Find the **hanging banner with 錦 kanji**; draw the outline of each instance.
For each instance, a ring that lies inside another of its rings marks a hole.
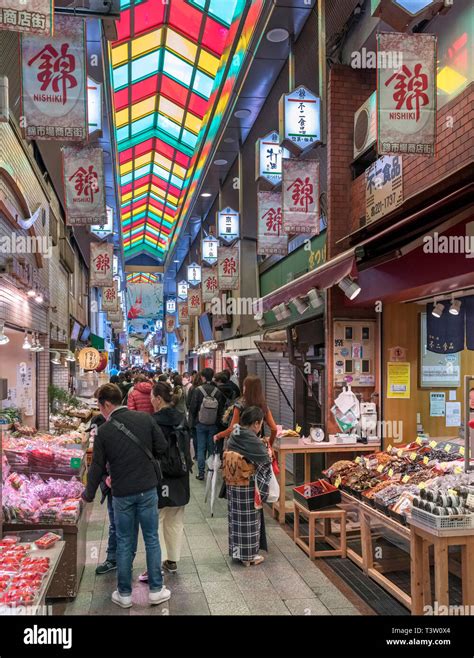
[[[113,244],[109,243],[91,243],[90,260],[90,287],[111,287],[114,285],[113,276]]]
[[[128,319],[131,320],[141,318],[156,318],[161,314],[163,306],[163,283],[139,283],[133,284],[127,283],[127,297]]]
[[[238,245],[233,247],[219,247],[218,252],[218,286],[219,290],[234,290],[239,288],[239,249]]]
[[[166,318],[166,332],[169,333],[173,333],[175,329],[176,325],[176,319],[174,315],[167,315]]]
[[[217,295],[219,290],[217,272],[216,268],[203,268],[202,273],[202,296],[203,302],[207,302],[211,301]]]
[[[22,35],[20,59],[22,64],[21,87],[23,129],[25,137],[38,140],[83,141],[87,136],[87,95],[85,53],[85,29],[84,20],[56,14],[55,21],[55,37],[45,37]]]
[[[412,154],[430,156],[434,155],[436,135],[436,96],[437,92],[436,79],[437,39],[435,35],[418,34],[378,33],[377,38],[377,59],[380,63],[377,68],[377,123],[378,127],[377,148],[379,154]]]
[[[118,283],[115,279],[112,287],[106,287],[102,289],[102,311],[109,312],[117,312],[119,308]]]
[[[86,148],[72,146],[63,148],[63,178],[66,206],[66,225],[104,225],[106,221],[106,210],[104,176],[103,159],[103,152],[101,148],[84,147]]]
[[[177,306],[178,308],[178,317],[179,325],[188,325],[189,323],[188,302],[186,301],[184,302],[178,302]]]
[[[313,160],[284,159],[283,164],[282,199],[283,209],[283,231],[288,234],[298,234],[317,235],[319,231],[319,161]]]
[[[188,316],[197,316],[201,314],[202,301],[201,290],[200,286],[189,290],[188,299]]]
[[[260,191],[258,194],[258,228],[257,255],[286,255],[288,251],[288,235],[282,231],[282,197],[281,192],[274,192]]]
[[[49,36],[53,30],[53,0],[0,0],[0,30],[8,30],[18,32],[25,32],[45,36]]]

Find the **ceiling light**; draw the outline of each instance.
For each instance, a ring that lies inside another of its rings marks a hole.
[[[286,29],[282,28],[274,28],[269,31],[266,35],[267,40],[273,43],[283,42],[289,38],[289,33]]]
[[[0,322],[0,345],[5,345],[10,341],[9,337],[5,334],[4,329],[4,322]]]
[[[75,362],[75,357],[71,350],[68,350],[66,355],[65,357],[66,361],[71,362]]]
[[[52,354],[51,363],[52,363],[56,365],[61,365],[60,355],[58,351],[54,351]]]
[[[29,338],[28,332],[25,330],[24,338],[24,342],[23,343],[22,348],[26,350],[30,350],[32,346],[32,345]]]
[[[324,300],[322,296],[319,291],[315,288],[313,288],[307,293],[307,297],[310,304],[313,308],[317,308],[323,305],[324,304]]]
[[[218,166],[222,166],[228,164],[228,160],[224,159],[216,159],[214,162],[214,164]]]
[[[235,118],[242,119],[248,118],[251,114],[251,111],[247,109],[240,109],[242,110],[237,110],[234,114]]]
[[[40,293],[38,293],[35,298],[35,301],[40,304],[43,303],[44,299],[42,294]]]
[[[308,310],[309,306],[309,304],[302,299],[304,298],[298,297],[291,301],[298,312],[298,313],[302,315],[303,314]]]
[[[437,318],[440,318],[444,311],[444,306],[445,305],[440,302],[436,302],[436,300],[435,299],[435,304],[432,311],[432,315]]]
[[[460,310],[461,306],[461,300],[456,300],[453,298],[450,306],[449,313],[456,316],[459,315]]]
[[[31,297],[35,297],[36,295],[36,290],[34,288],[30,288],[27,293],[28,296]]]
[[[177,263],[181,262],[177,259],[176,259],[172,262]]]
[[[208,192],[205,192],[201,194],[201,197],[206,198],[208,198],[212,196],[212,194]]]
[[[358,296],[361,291],[360,286],[353,280],[346,276],[340,281],[338,285],[344,293],[348,299],[352,301]]]
[[[226,137],[223,141],[228,144],[234,143],[236,140],[234,138],[230,137]]]

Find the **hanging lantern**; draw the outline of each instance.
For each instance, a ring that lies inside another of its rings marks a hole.
[[[208,236],[202,240],[202,259],[210,265],[214,265],[217,261],[217,250],[219,246],[219,240],[212,236]]]
[[[201,266],[196,263],[193,263],[188,266],[187,270],[188,274],[188,280],[189,284],[194,286],[200,284],[202,275],[201,270]]]
[[[170,314],[174,314],[176,311],[176,300],[173,298],[169,298],[166,303],[166,312]]]
[[[240,237],[240,217],[238,212],[229,207],[228,207],[217,213],[218,237],[225,242],[229,243],[232,242]]]
[[[264,179],[274,185],[281,183],[282,179],[282,159],[291,157],[288,150],[279,146],[280,138],[277,131],[272,131],[256,142],[256,180]]]
[[[321,99],[304,86],[299,86],[292,92],[281,97],[279,105],[280,143],[296,154],[312,145],[321,142]]]
[[[184,280],[183,280],[177,284],[177,295],[179,299],[187,299],[188,287],[188,283]]]
[[[95,370],[100,364],[101,360],[101,356],[98,350],[92,347],[88,347],[83,349],[79,352],[78,361],[81,368],[85,370]]]
[[[99,365],[95,370],[96,372],[100,372],[104,371],[108,363],[108,353],[104,351],[104,352],[100,353],[100,361]]]

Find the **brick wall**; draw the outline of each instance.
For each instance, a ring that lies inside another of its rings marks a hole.
[[[59,257],[59,245],[53,248],[53,256],[50,260],[49,265],[49,270],[51,307],[49,319],[51,328],[51,336],[54,341],[57,337],[58,327],[61,341],[64,330],[67,336],[69,335],[69,274],[61,264]]]

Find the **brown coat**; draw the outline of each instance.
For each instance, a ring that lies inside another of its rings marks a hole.
[[[255,472],[255,466],[246,461],[244,457],[238,453],[233,451],[225,451],[223,457],[223,476],[227,485],[232,486],[249,486],[250,478]]]

